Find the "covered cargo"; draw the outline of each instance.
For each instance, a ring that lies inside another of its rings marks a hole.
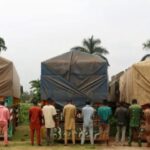
[[[12,96],[16,98],[20,98],[20,80],[16,70],[13,64],[13,62],[11,62],[11,61],[4,58],[0,57],[0,96]]]
[[[48,98],[49,97],[53,98],[59,106],[64,106],[64,105],[68,99],[72,99],[74,104],[78,107],[80,107],[84,105],[86,100],[90,100],[94,103],[97,102],[101,102],[102,100],[107,98],[108,94],[108,78],[107,71],[108,63],[104,59],[99,56],[93,55],[86,53],[78,51],[71,51],[61,55],[45,61],[41,63],[41,98],[44,100]]]
[[[149,59],[147,60],[131,65],[133,66],[131,67],[125,71],[125,72],[120,78],[120,100],[123,101],[128,102],[126,103],[131,103],[132,99],[137,99],[140,105],[144,105],[148,103],[150,103],[150,61]]]

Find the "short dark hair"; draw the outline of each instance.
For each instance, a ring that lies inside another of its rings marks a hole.
[[[4,105],[5,102],[4,101],[0,101],[0,105]]]
[[[48,97],[47,100],[48,101],[52,100],[52,98],[50,97]]]
[[[86,104],[89,105],[92,103],[90,101],[86,101]]]
[[[37,105],[37,103],[38,103],[36,99],[32,99],[32,103],[35,105]]]
[[[103,102],[104,105],[107,105],[108,103],[107,99],[104,99]]]
[[[72,101],[73,100],[69,99],[68,98],[67,103],[72,103]]]
[[[133,99],[132,102],[132,104],[137,104],[137,99]]]

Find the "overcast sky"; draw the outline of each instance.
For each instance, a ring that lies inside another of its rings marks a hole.
[[[26,91],[30,89],[29,81],[40,78],[41,62],[47,59],[69,51],[71,47],[81,45],[82,40],[91,36],[92,34],[96,38],[100,38],[102,42],[102,46],[106,48],[110,53],[107,57],[111,66],[109,68],[109,77],[127,68],[140,59],[149,52],[142,50],[142,43],[150,39],[150,0],[0,0],[0,37],[4,38],[8,48],[6,52],[2,52],[1,56],[13,61],[20,77],[21,83]]]

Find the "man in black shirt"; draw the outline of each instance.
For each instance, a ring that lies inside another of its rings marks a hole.
[[[128,118],[128,109],[125,107],[123,102],[119,103],[119,104],[115,112],[115,116],[117,120],[117,127],[116,140],[117,144],[120,140],[119,139],[120,131],[121,133],[121,144],[124,145],[125,143],[125,139],[126,129]]]

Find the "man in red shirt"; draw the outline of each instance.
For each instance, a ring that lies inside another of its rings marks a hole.
[[[4,101],[0,101],[0,133],[1,131],[4,135],[4,143],[6,147],[8,144],[8,125],[10,117],[10,114],[8,108],[7,109],[4,105]]]
[[[33,100],[34,107],[33,105],[29,110],[29,114],[30,128],[31,144],[34,145],[34,133],[36,129],[37,143],[40,147],[41,145],[41,137],[40,133],[41,133],[42,117],[42,112],[41,108],[37,106],[37,101],[35,100]]]

